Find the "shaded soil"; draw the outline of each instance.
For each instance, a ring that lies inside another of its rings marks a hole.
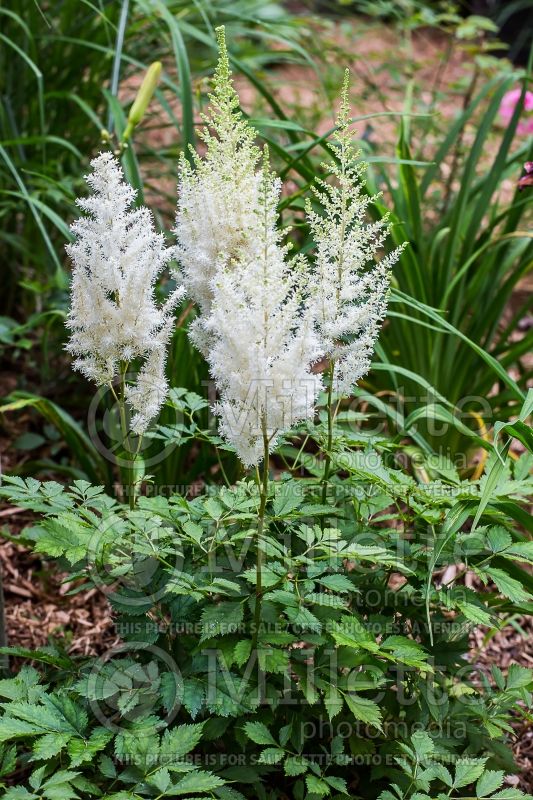
[[[486,638],[487,630],[480,628],[475,630],[471,637],[472,654],[474,662],[489,671],[492,664],[499,666],[505,674],[510,664],[519,664],[530,669],[533,669],[533,619],[529,617],[522,619],[514,619],[514,625],[510,624],[487,642]],[[507,779],[507,784],[518,787],[529,793],[533,793],[533,726],[531,722],[523,721],[518,721],[514,727],[516,739],[512,745],[516,760],[521,770],[521,774]]]
[[[3,580],[7,637],[9,645],[33,649],[54,643],[74,655],[86,656],[99,654],[115,645],[118,640],[114,632],[113,622],[109,606],[103,593],[96,589],[68,595],[75,585],[65,581],[65,575],[53,569],[37,555],[21,545],[0,539],[0,560]],[[4,509],[0,514],[0,521],[4,522],[6,514],[10,514],[17,527],[24,522],[25,512],[18,509]]]

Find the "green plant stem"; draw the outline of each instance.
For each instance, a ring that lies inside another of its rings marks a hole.
[[[332,400],[334,373],[334,363],[332,360],[328,369],[329,381],[327,397],[327,415],[328,425],[327,446],[324,471],[322,491],[322,505],[326,504],[331,465],[331,452],[333,440],[333,432],[334,416]]]
[[[8,643],[6,627],[3,582],[3,571],[1,566],[0,569],[0,647],[7,647]],[[2,654],[0,657],[0,672],[3,677],[9,672],[9,656]]]
[[[118,400],[119,404],[119,410],[120,422],[124,445],[123,450],[127,460],[132,457],[128,445],[128,428],[127,424],[125,396],[127,363],[123,368],[121,376],[121,385],[120,396]],[[126,481],[128,492],[128,499],[130,511],[135,508],[135,485],[134,466],[137,453],[133,457],[133,464],[130,462],[126,468]]]
[[[263,465],[261,479],[259,483],[260,491],[260,503],[257,520],[257,536],[256,545],[257,549],[256,568],[256,592],[254,614],[254,626],[252,642],[252,650],[256,649],[261,617],[262,585],[262,570],[263,558],[262,539],[264,530],[265,514],[266,505],[268,498],[269,462],[269,440],[267,430],[266,419],[263,415],[262,424],[264,451]]]

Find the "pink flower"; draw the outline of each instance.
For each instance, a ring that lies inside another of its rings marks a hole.
[[[520,100],[521,94],[521,88],[516,88],[506,93],[502,99],[499,110],[500,116],[505,124],[509,124],[515,109]],[[520,135],[528,135],[533,133],[533,115],[529,112],[533,112],[533,92],[526,91],[523,104],[523,111],[525,118],[520,121],[517,126],[517,133]]]

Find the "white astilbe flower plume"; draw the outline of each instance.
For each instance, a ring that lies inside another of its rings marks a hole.
[[[280,245],[281,235],[276,226],[280,182],[270,175],[265,158],[257,207],[248,210],[253,233],[247,247],[234,259],[216,271],[212,284],[213,297],[210,312],[205,321],[205,328],[211,342],[208,361],[220,395],[214,411],[220,416],[220,432],[235,448],[240,459],[247,466],[257,465],[263,458],[266,446],[272,450],[281,434],[299,421],[313,417],[315,399],[321,387],[321,379],[311,371],[311,365],[319,357],[318,342],[313,323],[313,309],[305,302],[304,287],[306,278],[302,260],[285,261],[289,247]]]
[[[261,174],[259,167],[260,152],[254,143],[256,133],[244,120],[239,109],[239,100],[232,84],[223,26],[217,30],[220,55],[215,75],[213,92],[210,96],[210,114],[202,117],[206,127],[198,134],[207,148],[201,157],[192,150],[194,168],[182,154],[180,160],[178,202],[175,233],[177,241],[176,256],[182,270],[180,278],[185,284],[188,296],[196,303],[202,315],[209,315],[212,299],[212,283],[216,270],[239,259],[255,235],[256,220],[252,209],[257,208]],[[195,320],[189,328],[191,339],[206,356],[209,346],[201,317]]]
[[[324,166],[333,176],[333,182],[318,181],[313,190],[324,213],[317,213],[308,200],[306,210],[316,247],[315,270],[311,278],[312,290],[316,300],[316,325],[322,341],[322,349],[333,370],[333,389],[344,394],[350,393],[355,383],[368,371],[372,354],[386,310],[391,267],[397,260],[402,249],[398,248],[377,262],[376,256],[389,233],[390,226],[386,218],[372,223],[366,223],[367,208],[376,198],[363,194],[363,177],[367,165],[353,163],[358,154],[353,148],[350,127],[347,70],[343,86],[341,108],[337,122],[336,145],[331,148],[338,160]]]
[[[162,306],[157,303],[154,294],[156,280],[172,256],[172,250],[165,247],[163,235],[156,232],[152,215],[146,207],[131,208],[136,192],[124,179],[120,165],[111,153],[102,153],[91,162],[93,172],[85,178],[93,193],[90,197],[76,201],[85,214],[71,225],[74,242],[66,247],[73,264],[70,311],[66,322],[71,334],[67,348],[76,358],[73,366],[99,385],[110,383],[116,375],[125,373],[130,362],[139,360],[142,364],[135,383],[125,386],[125,397],[133,412],[130,429],[141,435],[159,411],[168,389],[164,370],[167,346],[174,326],[174,309],[184,291],[180,288],[176,289]]]

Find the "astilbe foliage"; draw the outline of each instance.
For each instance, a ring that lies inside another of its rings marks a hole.
[[[282,184],[269,173],[266,154],[257,207],[248,211],[254,233],[247,248],[242,250],[241,255],[219,269],[213,283],[214,292],[211,312],[203,323],[211,342],[208,361],[221,396],[214,409],[221,419],[220,431],[233,445],[244,465],[255,465],[261,461],[266,447],[272,449],[281,433],[303,419],[313,417],[315,400],[321,385],[320,378],[311,371],[311,365],[319,357],[319,343],[313,327],[313,307],[304,294],[306,278],[305,260],[297,257],[287,261],[289,247],[281,243],[282,234],[277,227],[277,204]]]
[[[255,143],[256,132],[244,120],[239,109],[239,99],[232,85],[228,56],[223,27],[217,30],[220,54],[210,101],[210,114],[202,116],[205,126],[198,134],[207,148],[202,157],[192,150],[192,166],[182,153],[179,165],[179,192],[175,232],[177,244],[176,252],[187,287],[188,296],[196,303],[202,314],[209,314],[213,297],[213,280],[216,270],[239,258],[255,235],[256,218],[252,210],[257,208],[261,181],[260,152]],[[205,356],[210,349],[201,317],[190,325],[190,336]]]
[[[91,162],[93,172],[85,178],[93,194],[76,202],[85,214],[72,224],[73,242],[66,247],[73,264],[70,308],[67,325],[71,333],[66,349],[76,357],[73,366],[98,385],[110,384],[117,375],[124,374],[133,361],[141,365],[134,382],[125,386],[125,398],[133,412],[130,428],[137,433],[143,433],[164,402],[168,387],[165,372],[166,349],[174,326],[174,309],[183,293],[181,288],[176,289],[162,305],[156,301],[154,290],[156,281],[172,257],[172,249],[165,246],[164,237],[156,232],[152,215],[146,207],[131,208],[137,192],[124,181],[120,165],[112,153],[102,153]]]
[[[402,248],[398,248],[379,261],[375,259],[390,230],[386,217],[372,223],[366,223],[368,205],[376,199],[364,193],[364,173],[367,166],[356,161],[359,154],[353,147],[348,104],[348,73],[346,71],[335,143],[330,146],[334,156],[330,163],[322,165],[334,179],[328,181],[318,180],[313,190],[322,210],[315,211],[309,199],[306,204],[307,216],[316,246],[315,269],[311,277],[311,285],[316,304],[316,323],[322,342],[323,354],[331,363],[334,388],[341,393],[350,393],[354,385],[369,369],[371,357],[386,310],[391,266],[397,261]]]

